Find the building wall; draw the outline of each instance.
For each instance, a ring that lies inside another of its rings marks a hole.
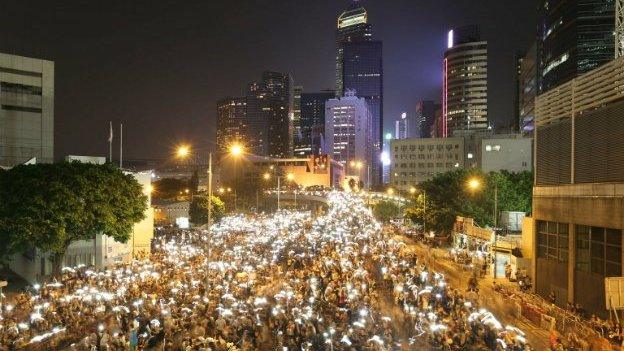
[[[363,98],[358,97],[353,95],[353,92],[348,92],[346,96],[339,99],[331,99],[326,102],[326,122],[325,127],[328,152],[333,159],[347,167],[350,161],[357,161],[362,162],[371,168],[371,178],[374,174],[374,169],[371,163],[375,150],[372,146],[371,124],[372,118],[367,101]],[[348,173],[354,171],[345,167]]]
[[[530,138],[488,138],[481,140],[481,169],[486,172],[506,170],[512,172],[531,171],[533,166],[532,155],[532,146],[533,140]]]
[[[299,148],[300,151],[295,154],[296,157],[314,155],[318,155],[326,152],[325,147],[324,143],[325,135],[325,102],[335,97],[335,91],[324,91],[316,93],[301,93],[301,131],[302,139]]]
[[[230,144],[239,141],[252,142],[254,135],[249,129],[250,127],[247,120],[247,102],[245,97],[229,97],[217,101],[217,131],[216,135],[217,151],[222,154],[227,152]]]
[[[402,190],[408,190],[422,182],[431,179],[434,175],[456,169],[464,166],[464,138],[425,138],[418,139],[392,140],[390,149],[391,155],[391,165],[390,184]]]
[[[488,74],[488,50],[486,41],[479,41],[479,37],[469,36],[465,38],[476,41],[464,41],[454,42],[453,36],[459,35],[458,30],[449,32],[449,47],[444,56],[443,106],[442,137],[451,136],[454,130],[488,129],[488,90],[487,86]]]
[[[24,162],[35,156],[39,162],[49,163],[54,160],[54,67],[54,62],[50,61],[0,53],[0,165],[13,166]]]

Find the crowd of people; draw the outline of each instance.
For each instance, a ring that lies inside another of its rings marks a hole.
[[[443,275],[434,272],[403,243],[393,240],[391,232],[384,231],[360,198],[337,192],[329,194],[327,213],[314,218],[310,213],[283,211],[269,215],[226,217],[212,227],[210,232],[198,230],[181,232],[155,239],[154,250],[148,258],[121,264],[109,269],[95,270],[88,267],[66,267],[58,280],[35,286],[0,306],[0,350],[42,349],[93,350],[148,350],[152,349],[232,351],[237,350],[368,350],[375,351],[431,348],[447,350],[530,350],[523,333],[517,328],[502,325],[492,314],[479,306],[478,301],[447,285]]]

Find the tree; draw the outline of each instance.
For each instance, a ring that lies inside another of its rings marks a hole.
[[[373,209],[373,213],[376,218],[384,222],[390,221],[392,219],[399,217],[401,213],[401,207],[394,202],[390,201],[381,201],[375,205],[374,205]]]
[[[196,225],[206,224],[208,221],[208,195],[197,195],[193,197],[191,202],[189,212],[191,224],[192,223]],[[223,201],[219,198],[215,196],[211,196],[212,210],[212,214],[211,212],[213,222],[217,222],[224,216],[225,212],[225,205]]]
[[[8,246],[0,252],[6,261],[8,256],[35,247],[41,251],[49,253],[54,273],[59,273],[62,259],[69,245],[74,241],[94,239],[97,234],[104,234],[120,242],[127,242],[131,235],[133,225],[144,218],[147,205],[147,197],[143,193],[141,186],[132,175],[126,174],[111,164],[99,165],[75,162],[71,163],[63,162],[55,164],[21,165],[3,173],[0,184],[0,239]]]
[[[531,172],[511,173],[506,171],[485,173],[478,170],[468,170],[460,169],[449,172],[439,174],[427,181],[421,183],[420,187],[427,197],[426,212],[423,201],[417,201],[405,211],[405,216],[414,222],[421,224],[425,215],[427,220],[427,228],[439,233],[449,233],[452,229],[456,216],[472,217],[480,226],[492,226],[494,222],[494,189],[498,185],[498,211],[514,211],[531,212],[531,207],[533,178]],[[468,188],[467,183],[470,178],[480,179],[481,188],[472,190]]]

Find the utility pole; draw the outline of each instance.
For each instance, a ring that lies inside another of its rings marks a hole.
[[[494,234],[495,238],[494,243],[494,272],[493,276],[495,280],[497,277],[497,268],[498,264],[497,257],[497,240],[498,236],[497,232],[498,230],[497,226],[498,208],[498,186],[496,182],[495,183],[494,194],[495,198],[494,211],[494,217],[493,221],[494,225]]]
[[[208,295],[209,275],[209,267],[211,256],[211,243],[212,235],[211,231],[212,217],[212,154],[210,151],[209,155],[208,176],[208,220],[207,218],[208,232],[207,248],[208,254],[206,268],[206,281],[205,294]]]

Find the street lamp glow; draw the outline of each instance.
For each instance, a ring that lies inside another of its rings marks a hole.
[[[479,188],[480,186],[480,182],[478,179],[474,178],[468,181],[468,186],[471,190],[475,190]]]
[[[268,172],[266,174],[265,172],[263,176],[264,180],[268,180],[272,177],[271,176]]]
[[[230,149],[230,153],[234,156],[238,156],[242,154],[244,150],[242,145],[237,143],[235,143],[231,145]]]
[[[388,188],[387,191],[388,195],[393,195],[395,191],[394,190],[393,188]]]
[[[356,168],[358,169],[362,169],[363,165],[363,162],[359,161],[357,161],[355,165]]]
[[[410,194],[412,194],[412,195],[416,193],[417,189],[415,187],[411,187],[409,190]]]
[[[294,180],[294,174],[292,173],[288,173],[286,177],[288,178],[286,179],[290,181]]]
[[[184,158],[190,155],[190,147],[185,145],[182,145],[177,148],[176,153],[177,157],[182,158]]]

